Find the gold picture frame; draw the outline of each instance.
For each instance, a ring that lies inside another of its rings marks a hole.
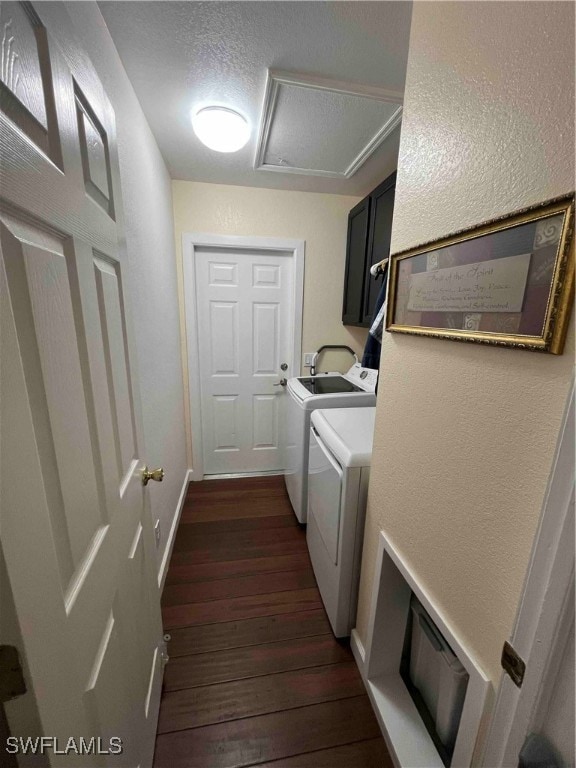
[[[391,256],[386,331],[561,354],[563,349],[574,296],[574,194],[571,194],[398,253]]]

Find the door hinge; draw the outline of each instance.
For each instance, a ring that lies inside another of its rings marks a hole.
[[[9,701],[25,694],[27,690],[19,654],[16,647],[8,645],[0,645],[0,704]]]
[[[518,654],[511,644],[507,640],[504,644],[502,653],[501,662],[502,667],[512,680],[517,687],[521,687],[525,675],[526,665],[523,659]]]
[[[168,663],[169,657],[167,647],[167,642],[170,638],[170,635],[164,635],[164,639],[160,642],[159,647],[161,660],[164,667]]]

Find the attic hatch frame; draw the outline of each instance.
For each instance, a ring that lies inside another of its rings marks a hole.
[[[267,78],[254,159],[254,170],[296,174],[328,178],[351,178],[367,160],[400,125],[402,116],[403,92],[361,84],[335,80],[302,73],[293,73],[280,70],[268,69]],[[384,103],[398,105],[392,116],[388,119],[351,161],[343,172],[296,167],[288,165],[265,163],[265,156],[277,105],[279,93],[282,85],[297,88],[303,88],[371,99]]]

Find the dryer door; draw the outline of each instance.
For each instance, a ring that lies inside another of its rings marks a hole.
[[[341,503],[343,479],[343,470],[322,441],[316,429],[312,426],[310,432],[309,471],[308,482],[308,515],[313,518],[331,560],[336,566],[338,562],[338,552],[341,510]]]

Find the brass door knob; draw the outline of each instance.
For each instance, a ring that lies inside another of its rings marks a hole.
[[[146,465],[142,472],[142,482],[145,487],[151,479],[157,482],[162,482],[165,473],[163,468],[158,468],[150,471]]]

